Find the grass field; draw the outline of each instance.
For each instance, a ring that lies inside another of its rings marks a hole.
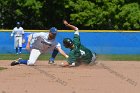
[[[140,55],[98,55],[98,56],[97,60],[110,61],[140,61]],[[0,60],[14,60],[18,58],[28,59],[29,58],[29,54],[23,54],[19,55],[11,54],[0,54]],[[50,55],[48,54],[44,55],[42,55],[37,59],[40,60],[48,60],[50,57]],[[65,58],[59,54],[58,56],[57,54],[56,60],[65,60]]]
[[[105,60],[114,61],[140,61],[140,55],[99,55],[98,58],[98,60],[100,60],[107,61]]]

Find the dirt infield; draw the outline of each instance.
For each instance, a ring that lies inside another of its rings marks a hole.
[[[50,65],[46,63],[48,62],[38,61],[35,66],[31,66],[19,65],[11,67],[10,65],[9,65],[11,61],[6,60],[8,61],[0,61],[0,67],[4,67],[9,68],[1,71],[0,72],[0,93],[139,93],[140,89],[140,62],[120,61],[99,61],[96,65],[92,66],[84,66],[82,65],[78,67],[72,68],[63,68],[57,65]],[[63,61],[57,61],[57,64],[61,64],[59,63]]]

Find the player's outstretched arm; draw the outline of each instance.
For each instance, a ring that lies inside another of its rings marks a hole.
[[[60,48],[62,47],[57,47],[57,48],[61,55],[62,55],[66,58],[70,57]]]
[[[32,35],[33,34],[29,35],[28,40],[26,47],[27,50],[30,50],[30,43],[32,39]]]
[[[65,20],[63,20],[64,25],[70,28],[71,29],[76,31],[78,28],[76,26],[72,25]]]

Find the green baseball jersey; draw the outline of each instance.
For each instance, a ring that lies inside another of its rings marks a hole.
[[[68,61],[69,64],[72,64],[74,61],[77,65],[77,63],[82,63],[80,62],[88,64],[91,62],[92,58],[92,56],[93,56],[91,51],[87,48],[82,45],[80,41],[80,36],[78,34],[74,34],[74,40],[73,38],[74,48],[70,50]]]

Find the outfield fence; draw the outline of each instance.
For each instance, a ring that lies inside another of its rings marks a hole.
[[[81,43],[88,48],[94,52],[96,52],[98,54],[140,54],[140,31],[133,31],[115,30],[80,30]],[[0,43],[0,54],[9,54],[9,53],[13,54],[15,53],[14,46],[14,38],[10,38],[10,33],[11,35],[12,30],[1,30],[0,33],[0,38],[1,36]],[[72,39],[73,37],[73,31],[71,30],[59,30],[58,34],[56,38],[61,44],[64,51],[69,52],[69,49],[64,48],[62,42],[64,38],[68,37]],[[48,30],[25,30],[25,37],[23,37],[27,40],[29,34],[39,32],[48,32]],[[24,49],[23,49],[23,53],[29,53]],[[25,48],[27,41],[24,45],[23,43],[23,48]]]

